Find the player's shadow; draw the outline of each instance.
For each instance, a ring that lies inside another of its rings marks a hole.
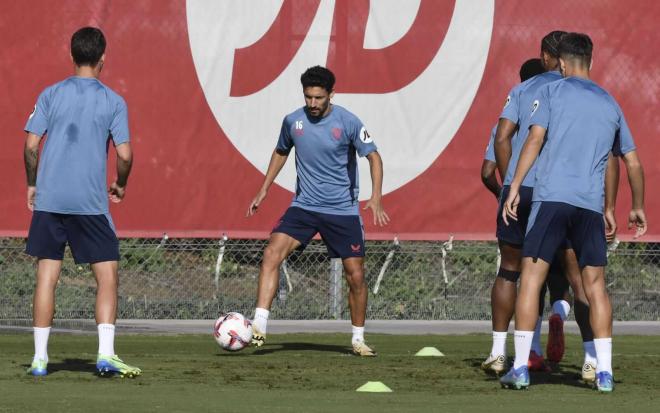
[[[580,372],[581,368],[574,370],[567,370],[565,366],[558,366],[552,366],[552,370],[547,372],[530,372],[530,380],[533,385],[566,385],[581,388],[592,388],[592,386],[582,381]]]
[[[258,355],[264,355],[282,351],[316,351],[331,352],[343,354],[351,354],[352,350],[346,346],[297,342],[286,342],[288,343],[266,344],[263,346],[266,348],[258,348],[251,354]]]
[[[530,372],[530,378],[532,385],[552,384],[567,385],[582,388],[592,388],[590,384],[584,383],[581,379],[581,366],[571,365],[573,366],[557,365],[551,365],[551,370],[546,372],[540,372],[534,371]],[[466,363],[473,369],[481,370],[481,364],[484,359],[472,358],[462,359]],[[484,381],[498,382],[500,377],[491,372],[485,372]],[[508,366],[512,366],[513,359],[509,358],[508,362]]]
[[[60,362],[49,362],[47,369],[49,375],[53,374],[59,371],[84,372],[87,372],[95,374],[96,370],[95,362],[89,359],[69,358],[71,359],[65,359]],[[26,369],[31,366],[28,364],[24,364]]]

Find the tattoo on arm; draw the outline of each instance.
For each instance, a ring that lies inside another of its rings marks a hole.
[[[27,181],[27,186],[36,186],[36,181],[38,165],[38,157],[39,149],[38,147],[33,149],[26,147],[24,150],[24,159]]]

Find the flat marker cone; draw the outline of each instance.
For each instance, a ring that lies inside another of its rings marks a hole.
[[[390,388],[381,382],[375,381],[370,381],[355,390],[358,392],[372,392],[376,393],[393,392]]]
[[[415,354],[415,356],[434,357],[442,357],[445,355],[444,354],[434,347],[424,347]]]

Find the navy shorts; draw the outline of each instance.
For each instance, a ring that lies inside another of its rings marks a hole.
[[[364,257],[365,252],[363,224],[360,215],[338,215],[315,212],[296,207],[289,207],[285,213],[271,233],[282,233],[287,234],[301,243],[301,247],[303,250],[314,236],[319,233],[327,248],[329,256],[333,258],[339,258]]]
[[[523,250],[523,257],[540,258],[549,263],[553,260],[556,251],[566,245],[564,240],[568,239],[572,248],[576,254],[580,268],[587,266],[607,266],[607,247],[603,217],[600,213],[561,202],[540,201],[533,203],[532,210],[529,220],[529,230],[525,239]]]
[[[62,260],[64,255],[65,245],[69,244],[74,260],[77,264],[86,263],[93,263],[119,260],[119,244],[109,217],[105,215],[77,215],[54,213],[34,210],[29,231],[26,249],[27,254],[40,258]]]
[[[520,187],[519,194],[520,198],[517,210],[517,221],[510,218],[508,220],[509,224],[506,225],[502,217],[502,211],[510,190],[510,185],[505,185],[502,190],[497,215],[497,223],[496,236],[499,241],[504,242],[514,247],[521,248],[525,239],[526,230],[531,209],[533,188],[524,186]]]

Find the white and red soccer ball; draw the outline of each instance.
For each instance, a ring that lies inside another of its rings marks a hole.
[[[220,316],[216,321],[214,325],[213,334],[216,341],[223,349],[230,351],[238,351],[248,346],[251,342],[253,331],[251,321],[246,318],[241,314],[236,312],[230,312]]]

